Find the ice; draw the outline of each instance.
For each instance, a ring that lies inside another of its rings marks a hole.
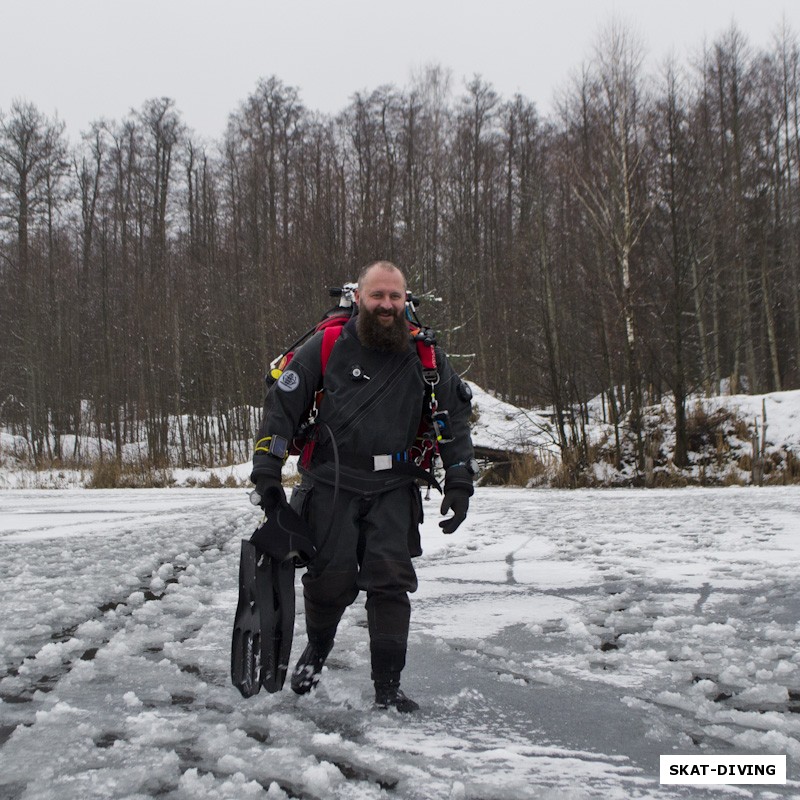
[[[298,698],[289,689],[244,700],[229,682],[230,627],[237,597],[239,543],[259,521],[243,490],[5,491],[0,494],[0,796],[14,800],[78,798],[357,798],[487,798],[768,797],[741,787],[661,787],[657,781],[659,753],[786,753],[792,780],[800,754],[800,539],[800,490],[794,486],[762,489],[625,490],[568,492],[478,488],[466,523],[452,537],[440,534],[436,499],[427,502],[409,653],[403,687],[423,708],[413,716],[372,711],[366,617],[360,601],[346,614],[317,692]],[[295,656],[305,644],[299,581]],[[771,797],[798,796],[799,784],[771,787]]]

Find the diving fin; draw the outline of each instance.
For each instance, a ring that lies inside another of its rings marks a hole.
[[[231,659],[231,681],[246,699],[258,693],[261,685],[261,608],[256,596],[257,576],[257,562],[259,555],[255,547],[248,540],[242,540],[239,574],[239,596],[233,628]]]
[[[294,572],[296,562],[308,563],[315,554],[309,531],[300,517],[287,505],[282,504],[254,533],[250,540],[242,540],[239,577],[239,596],[233,628],[231,656],[231,681],[245,698],[256,695],[262,686],[272,693],[282,690],[291,656],[295,614]]]

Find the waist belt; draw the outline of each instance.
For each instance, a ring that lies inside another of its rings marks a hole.
[[[434,487],[440,492],[442,491],[439,483],[434,477],[432,468],[429,472],[413,462],[408,451],[398,453],[366,456],[339,453],[338,460],[339,464],[347,467],[366,472],[390,472],[419,479]],[[328,448],[318,447],[314,454],[313,461],[320,464],[335,461],[334,456],[329,452]]]

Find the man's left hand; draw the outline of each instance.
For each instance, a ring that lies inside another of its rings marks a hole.
[[[466,519],[469,503],[470,492],[463,488],[452,488],[445,491],[440,510],[440,514],[446,514],[452,510],[454,515],[447,519],[440,521],[439,524],[445,534],[452,534],[461,524]]]

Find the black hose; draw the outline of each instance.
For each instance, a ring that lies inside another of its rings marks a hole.
[[[327,423],[323,423],[329,435],[334,457],[334,467],[335,471],[333,500],[331,506],[331,513],[325,535],[320,543],[317,547],[317,555],[321,554],[325,545],[329,538],[332,531],[334,516],[336,505],[338,499],[340,472],[338,448],[333,432]]]

